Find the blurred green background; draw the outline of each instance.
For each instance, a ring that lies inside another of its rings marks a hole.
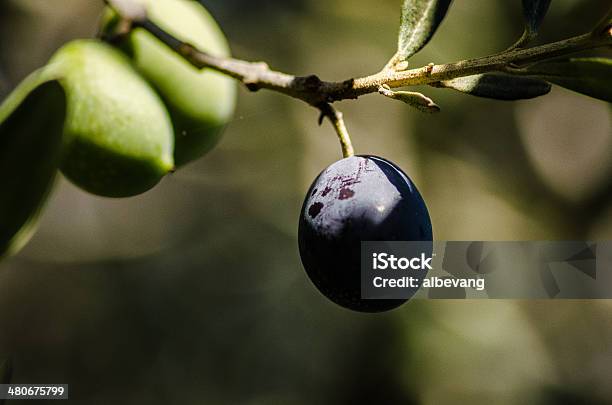
[[[264,90],[254,95],[241,89],[238,109],[219,146],[203,159],[170,176],[151,192],[125,201],[91,197],[61,178],[43,216],[39,232],[19,255],[0,264],[0,358],[13,357],[15,383],[70,383],[71,398],[95,404],[351,404],[370,403],[435,404],[440,403],[551,404],[612,403],[612,302],[603,301],[413,301],[390,313],[374,315],[353,313],[331,304],[312,286],[301,267],[296,242],[297,221],[304,193],[318,172],[341,156],[335,136],[328,124],[317,126],[317,112],[300,102]],[[556,87],[547,97],[512,103],[479,99],[446,90],[423,88],[443,108],[440,115],[425,115],[376,94],[340,103],[358,153],[379,154],[397,163],[412,176],[428,203],[437,240],[612,239],[612,118],[609,104]],[[204,0],[227,34],[236,57],[266,61],[276,69],[337,80],[374,73],[394,54],[400,0]],[[95,36],[102,0],[1,0],[0,5],[0,94],[3,98],[27,73],[42,65],[61,44],[73,38]],[[415,57],[413,66],[434,62],[441,63],[503,51],[522,31],[520,1],[456,1],[431,44]],[[543,25],[540,43],[586,32],[607,9],[610,0],[555,0]]]

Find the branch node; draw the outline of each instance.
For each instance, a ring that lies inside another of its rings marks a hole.
[[[342,86],[347,90],[352,89],[354,85],[355,81],[353,77],[342,82]]]
[[[261,70],[264,71],[270,70],[270,69],[269,65],[265,62],[261,61],[257,62],[254,62],[252,65],[256,68]]]
[[[314,75],[310,75],[306,76],[296,77],[295,81],[304,88],[308,91],[312,92],[316,91],[321,87],[322,83],[322,82],[318,76]]]
[[[254,80],[244,80],[243,82],[246,88],[251,92],[256,92],[262,88],[257,84],[258,83]]]
[[[397,71],[398,72],[407,70],[409,66],[409,62],[407,61],[400,61],[393,66],[393,70]]]

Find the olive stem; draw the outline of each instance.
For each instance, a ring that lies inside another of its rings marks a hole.
[[[531,63],[566,55],[589,49],[612,46],[612,31],[608,17],[600,24],[599,29],[589,33],[538,46],[523,48],[524,38],[507,50],[497,54],[445,64],[431,64],[413,69],[407,69],[407,62],[389,63],[379,72],[365,77],[348,79],[340,82],[322,81],[317,75],[297,76],[273,70],[265,62],[250,62],[228,57],[220,57],[201,51],[194,46],[180,40],[147,18],[145,6],[132,0],[104,0],[127,24],[128,30],[138,28],[146,30],[181,56],[198,69],[208,68],[229,76],[241,82],[251,91],[266,89],[274,91],[299,99],[320,110],[323,117],[329,117],[340,139],[344,156],[351,156],[353,152],[349,136],[340,113],[330,105],[334,102],[347,99],[356,99],[363,95],[380,92],[381,87],[387,89],[419,85],[434,85],[439,82],[489,72],[498,71],[512,74],[512,69],[520,68]],[[120,32],[116,35],[125,35],[129,32]]]
[[[133,27],[142,27],[199,69],[210,68],[241,81],[251,92],[266,88],[301,100],[315,107],[324,103],[330,103],[347,99],[355,99],[363,95],[378,92],[380,87],[385,85],[391,88],[430,84],[442,81],[493,71],[504,71],[507,66],[515,66],[566,55],[589,49],[612,46],[612,35],[603,35],[595,36],[590,33],[535,47],[513,49],[509,51],[483,57],[444,64],[431,64],[414,69],[402,70],[384,69],[374,75],[337,82],[322,81],[316,75],[302,76],[295,76],[270,69],[265,62],[249,62],[232,58],[215,56],[199,50],[195,47],[178,39],[150,20],[134,21]]]
[[[321,124],[324,118],[328,118],[337,134],[341,145],[342,153],[344,158],[354,156],[354,151],[349,133],[343,119],[343,114],[329,103],[326,103],[319,106],[321,113],[319,120],[319,124]]]

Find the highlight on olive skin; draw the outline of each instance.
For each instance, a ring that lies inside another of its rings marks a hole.
[[[299,249],[302,262],[308,276],[321,293],[340,306],[360,312],[378,312],[390,310],[403,304],[406,300],[376,299],[361,299],[360,276],[361,241],[431,241],[433,237],[431,221],[424,201],[413,182],[399,167],[387,160],[374,156],[353,156],[336,162],[328,167],[315,179],[306,196],[300,215],[298,237]]]

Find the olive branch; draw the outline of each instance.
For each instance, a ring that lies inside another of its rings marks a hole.
[[[408,69],[408,59],[428,43],[449,9],[451,0],[404,0],[397,52],[380,72],[368,76],[336,82],[322,81],[317,75],[297,76],[273,70],[264,62],[250,62],[234,58],[215,56],[179,39],[148,18],[145,5],[133,0],[104,0],[121,17],[121,22],[107,39],[112,40],[129,34],[132,29],[139,27],[150,33],[198,69],[212,69],[238,80],[253,92],[263,89],[271,90],[303,101],[320,111],[319,124],[327,117],[338,134],[344,157],[353,155],[353,147],[342,115],[332,104],[338,101],[357,98],[367,94],[375,93],[404,102],[421,111],[432,113],[440,111],[436,103],[422,93],[392,90],[398,88],[419,85],[447,88],[482,97],[510,100],[538,97],[549,92],[551,82],[594,97],[612,101],[612,59],[600,58],[558,59],[581,51],[612,46],[612,9],[589,33],[533,47],[526,47],[535,37],[550,4],[550,0],[523,0],[524,32],[515,44],[500,53],[477,58],[442,64],[431,63],[422,67]]]

